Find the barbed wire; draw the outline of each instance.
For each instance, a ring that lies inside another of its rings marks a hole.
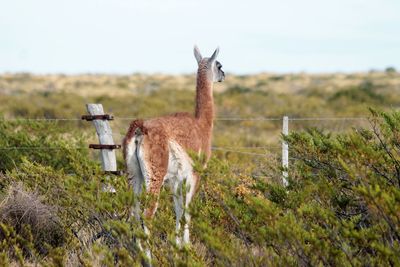
[[[250,117],[246,118],[238,117],[218,117],[213,120],[220,121],[278,121],[283,119],[281,118],[277,118],[259,117]],[[152,118],[140,117],[114,117],[115,120],[126,120],[130,121],[138,119],[144,119],[142,120],[150,119]]]
[[[239,149],[260,150],[265,150],[273,148],[279,148],[279,149],[283,146],[279,145],[269,145],[267,146],[236,146],[224,147],[222,148],[229,149]]]
[[[270,153],[261,154],[263,153],[257,153],[241,151],[230,149],[225,148],[221,147],[212,147],[212,150],[217,150],[221,151],[234,153],[248,155],[254,156],[271,157],[275,157],[277,156]]]
[[[368,120],[368,118],[366,117],[304,117],[292,118],[288,117],[289,121],[334,121],[332,120],[339,121],[344,121],[361,120]]]
[[[359,120],[368,120],[368,117],[288,117],[289,121],[329,121],[336,120],[340,121]],[[274,117],[268,118],[270,117],[218,117],[214,119],[217,121],[282,121],[282,118]],[[56,121],[82,121],[82,118],[0,118],[0,121],[51,121],[49,122]],[[114,120],[133,120],[138,119],[137,117],[114,117]],[[144,119],[149,119],[147,118],[141,118]]]
[[[258,150],[265,150],[273,148],[280,148],[280,145],[271,145],[267,146],[237,146],[221,147],[213,146],[212,149],[217,150],[235,153],[257,156],[265,156],[269,154],[258,153],[246,151],[240,151],[237,149]],[[360,120],[366,120],[366,117],[300,117],[294,118],[289,118],[290,121],[330,121],[335,120],[339,121]],[[0,117],[0,121],[47,121],[54,122],[61,121],[81,121],[81,118],[9,118],[5,119]],[[215,120],[228,121],[274,121],[283,120],[280,118],[255,117],[253,118],[231,117],[220,117]],[[52,150],[65,149],[65,147],[28,147],[30,146],[19,147],[13,146],[15,147],[0,147],[0,150]],[[131,120],[136,119],[129,117],[115,117],[114,120]],[[122,137],[126,135],[114,131],[112,136],[118,136]],[[87,149],[84,147],[73,147],[73,149]],[[267,152],[271,154],[270,150]]]
[[[281,118],[274,118],[260,117],[250,118],[232,117],[218,117],[214,119],[217,121],[280,121],[283,119]]]
[[[42,147],[36,146],[25,146],[23,147],[14,146],[10,147],[0,147],[0,151],[9,150],[55,150],[74,149],[79,150],[88,149],[88,147],[60,147],[62,146],[56,147],[50,147],[40,146]],[[211,150],[218,150],[222,151],[235,153],[247,155],[269,157],[274,157],[276,156],[271,153],[273,152],[265,153],[258,153],[243,151],[235,150],[228,147],[229,148],[223,147],[217,147],[213,146]]]
[[[0,150],[60,150],[67,149],[67,147],[39,147],[31,146],[19,147],[15,146],[13,147],[0,147]],[[86,149],[89,147],[70,147],[70,148],[78,150]]]
[[[6,118],[8,119],[1,118],[0,121],[82,121],[82,119],[80,118]]]
[[[152,118],[144,117],[114,117],[114,120],[119,120],[124,121],[128,120],[126,121],[131,121],[139,119],[145,120],[150,119]]]
[[[227,147],[223,147],[213,146],[211,150],[216,150],[252,156],[273,157],[278,157],[270,151],[265,151],[274,148],[280,148],[280,145],[270,145],[268,146],[239,146],[235,147],[231,146]],[[366,117],[296,117],[290,118],[289,116],[289,121],[346,121],[365,120],[369,119]],[[47,122],[70,121],[82,121],[82,118],[0,118],[0,121],[38,121],[42,122],[49,121]],[[221,121],[280,121],[284,118],[270,117],[272,118],[266,117],[218,117],[214,120]],[[66,147],[48,147],[20,146],[22,147],[15,146],[10,147],[0,147],[0,150],[56,150],[69,149]],[[128,117],[114,117],[114,120],[133,120],[138,118]],[[264,150],[265,153],[258,153],[246,151],[240,151],[244,149],[251,150]],[[87,147],[68,147],[77,150],[87,149]],[[113,136],[123,136],[125,135],[114,131]]]
[[[288,117],[289,121],[322,121],[327,120],[325,121],[340,120],[344,121],[349,120],[368,120],[368,118],[366,117]],[[217,117],[213,120],[218,121],[282,121],[284,117]],[[139,118],[127,117],[116,117],[113,119],[118,120],[134,120]],[[144,119],[144,120],[149,118],[141,118]]]

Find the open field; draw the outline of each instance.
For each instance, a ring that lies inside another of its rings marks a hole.
[[[86,113],[85,103],[102,103],[106,111],[120,118],[146,118],[180,111],[193,112],[194,106],[195,75],[176,76],[135,74],[127,76],[103,75],[85,75],[73,76],[57,75],[3,74],[0,78],[0,113],[5,118],[77,118]],[[226,81],[215,85],[215,105],[217,109],[217,118],[281,118],[286,115],[292,118],[317,117],[369,117],[368,107],[374,107],[386,110],[397,110],[400,106],[400,73],[371,72],[370,73],[309,75],[305,74],[280,75],[264,74],[246,76],[228,75]],[[280,145],[281,121],[233,121],[215,120],[213,147],[266,147],[265,151],[257,149],[244,150],[250,152],[265,152],[279,153]],[[294,121],[290,123],[290,130],[300,130],[309,127],[319,127],[326,130],[342,132],[358,126],[368,126],[364,120],[346,121],[323,121]],[[65,126],[89,135],[90,141],[94,142],[96,136],[93,129],[86,122],[59,122],[60,126]],[[120,144],[129,124],[129,120],[115,120],[112,124],[116,142]],[[218,151],[226,156],[233,158],[238,156]]]
[[[169,191],[163,192],[161,207],[150,227],[154,237],[150,242],[156,265],[202,266],[329,265],[333,266],[400,265],[399,169],[400,89],[400,74],[392,71],[348,74],[288,74],[228,75],[224,83],[216,84],[214,95],[217,111],[213,138],[214,154],[207,170],[200,170],[202,183],[193,207],[193,247],[180,249],[174,246],[174,220]],[[179,111],[193,112],[194,103],[195,75],[178,76],[133,74],[128,76],[106,75],[53,75],[1,74],[0,80],[0,264],[96,265],[103,266],[138,264],[142,257],[132,242],[133,236],[142,235],[137,224],[128,217],[133,197],[123,177],[113,177],[110,181],[119,191],[114,195],[100,191],[100,184],[103,179],[96,153],[87,149],[88,143],[97,143],[94,129],[91,123],[79,121],[26,121],[27,118],[77,118],[86,113],[85,103],[101,103],[107,111],[117,118],[111,123],[116,143],[120,143],[129,125],[130,118],[146,118]],[[290,122],[291,135],[288,140],[291,150],[290,186],[286,189],[280,185],[281,173],[280,165],[281,119],[285,115],[294,118],[331,118],[335,117],[368,118],[372,120],[299,120]],[[279,120],[236,120],[246,118],[273,118]],[[119,167],[124,168],[119,154]],[[29,146],[45,148],[30,150]],[[374,113],[367,108],[379,110]]]

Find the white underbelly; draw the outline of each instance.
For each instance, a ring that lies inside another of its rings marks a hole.
[[[193,161],[182,147],[178,143],[174,141],[169,141],[169,157],[167,173],[163,181],[172,185],[178,182],[182,182],[187,179],[192,179],[193,173]]]

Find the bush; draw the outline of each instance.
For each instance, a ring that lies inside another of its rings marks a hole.
[[[24,189],[21,183],[17,183],[9,186],[5,197],[1,200],[0,209],[0,223],[4,226],[0,230],[0,239],[4,240],[9,238],[9,233],[12,232],[18,236],[25,240],[29,240],[33,243],[35,250],[42,254],[47,254],[47,246],[57,247],[62,245],[65,241],[65,234],[62,230],[58,216],[56,214],[56,208],[42,203],[40,198],[37,193],[29,192]],[[28,246],[22,242],[20,245],[24,252],[28,255],[33,252],[31,247]],[[9,225],[10,229],[6,230],[6,225]]]
[[[359,86],[353,87],[334,93],[329,99],[330,102],[338,102],[343,104],[343,100],[350,100],[353,102],[368,103],[381,104],[385,102],[385,97],[382,95],[377,93],[374,84],[370,81],[363,81]]]
[[[40,163],[44,165],[51,166],[56,169],[63,169],[67,172],[84,175],[85,172],[91,172],[95,165],[90,159],[86,142],[84,142],[84,136],[72,131],[68,127],[64,128],[59,126],[57,122],[13,121],[4,121],[0,120],[0,159],[0,172],[5,172],[17,168],[25,157],[30,161]]]
[[[334,136],[310,129],[307,133],[294,133],[288,139],[292,148],[293,156],[298,159],[295,173],[292,177],[292,187],[301,190],[307,189],[308,193],[301,193],[302,199],[298,207],[300,217],[304,218],[304,229],[309,229],[307,235],[312,234],[311,239],[316,241],[315,246],[308,239],[303,250],[308,246],[312,246],[313,255],[310,259],[312,264],[321,263],[347,263],[351,265],[400,265],[400,219],[398,215],[400,211],[400,178],[399,151],[400,112],[391,113],[377,112],[372,110],[371,130],[361,129],[355,129],[352,134]]]
[[[192,246],[180,248],[175,245],[175,225],[171,193],[168,189],[163,189],[160,196],[160,206],[154,220],[146,222],[152,235],[148,240],[139,223],[130,216],[135,199],[125,177],[105,177],[87,152],[73,149],[80,138],[72,132],[65,141],[59,136],[63,129],[51,124],[44,126],[23,122],[0,124],[1,144],[8,146],[45,144],[60,147],[62,152],[26,152],[22,150],[2,152],[1,186],[0,265],[10,263],[48,265],[96,265],[107,266],[140,264],[143,256],[134,239],[141,238],[152,251],[155,265],[206,266],[280,266],[284,265],[369,266],[374,265],[395,266],[400,264],[400,217],[400,112],[385,113],[371,110],[371,129],[355,129],[350,133],[337,135],[313,129],[303,132],[294,132],[287,138],[294,160],[289,170],[291,183],[285,188],[280,183],[281,173],[273,160],[259,176],[246,175],[225,160],[223,154],[210,160],[207,169],[197,168],[201,178],[200,188],[190,208],[192,215],[191,234]],[[104,182],[111,184],[118,191],[114,194],[101,190]]]
[[[395,68],[393,67],[387,67],[385,70],[385,72],[389,74],[396,73],[397,72]]]

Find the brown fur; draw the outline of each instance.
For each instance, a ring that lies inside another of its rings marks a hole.
[[[174,140],[188,151],[205,153],[207,161],[211,154],[211,137],[213,125],[214,111],[214,106],[212,92],[213,84],[208,75],[206,65],[204,64],[199,67],[197,79],[196,96],[196,106],[194,116],[188,113],[177,113],[169,115],[148,120],[144,122],[144,127],[149,131],[165,131],[167,138]]]
[[[122,143],[123,145],[123,152],[124,160],[126,157],[126,149],[128,144],[132,139],[135,134],[136,130],[136,129],[140,129],[141,133],[147,134],[147,130],[145,129],[143,123],[145,122],[141,119],[137,119],[137,120],[132,121],[130,125],[127,133],[124,138]]]
[[[195,181],[195,187],[194,192],[196,193],[198,191],[200,184],[200,176],[194,171],[193,170],[193,174]]]
[[[147,133],[144,137],[143,143],[145,152],[145,161],[149,164],[150,188],[148,188],[148,191],[153,194],[158,194],[162,185],[164,177],[167,173],[169,152],[168,147],[168,137],[166,133],[162,127],[158,127],[156,128],[147,128]]]
[[[158,207],[158,200],[152,200],[147,207],[144,212],[144,217],[147,219],[151,219],[153,218]],[[156,197],[155,195],[154,197]]]
[[[145,160],[149,163],[150,187],[148,191],[156,196],[160,191],[168,166],[168,159],[169,151],[168,144],[169,140],[174,140],[186,150],[198,153],[204,153],[207,162],[211,155],[211,135],[213,126],[214,110],[213,96],[212,93],[213,83],[209,76],[206,61],[203,61],[199,66],[197,78],[196,95],[196,106],[194,116],[188,113],[176,113],[169,115],[151,119],[145,121],[141,120],[135,120],[131,124],[123,142],[124,148],[124,157],[126,154],[126,147],[140,128],[140,134],[144,135],[143,143],[145,154]],[[156,201],[149,205],[144,214],[148,217],[154,215],[156,207]],[[197,182],[196,188],[198,185],[199,176],[195,174]]]

